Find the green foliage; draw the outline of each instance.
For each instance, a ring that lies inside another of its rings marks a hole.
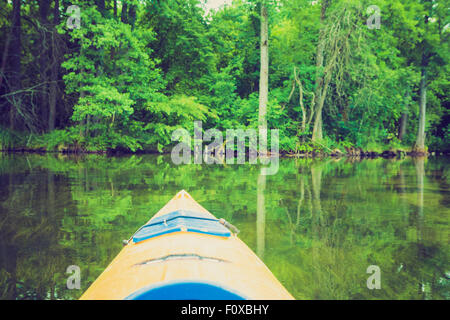
[[[92,151],[103,151],[111,149],[169,151],[171,131],[180,127],[191,129],[193,120],[202,120],[206,128],[257,128],[259,102],[260,34],[260,1],[239,0],[205,16],[202,0],[127,1],[127,12],[121,1],[115,13],[111,2],[103,8],[98,1],[71,1],[81,8],[81,28],[67,29],[67,17],[59,20],[56,58],[47,68],[39,65],[53,56],[44,46],[34,45],[51,35],[43,26],[39,2],[21,2],[21,9],[28,22],[22,26],[23,45],[22,72],[24,105],[17,109],[15,128],[9,122],[9,116],[0,120],[1,126],[12,128],[21,138],[3,132],[2,145],[40,145],[56,151],[64,145]],[[269,87],[268,128],[280,129],[280,150],[285,151],[342,149],[346,147],[371,148],[397,147],[408,149],[416,140],[418,124],[419,85],[423,68],[427,71],[426,137],[430,150],[448,150],[449,35],[447,7],[445,0],[429,1],[418,0],[336,1],[283,0],[267,2],[269,13]],[[316,90],[321,87],[321,77],[327,73],[326,64],[335,60],[322,112],[324,139],[322,146],[298,147],[311,138],[317,105]],[[48,120],[48,99],[50,86],[42,83],[49,74],[54,63],[60,63],[57,97],[56,126],[58,131],[35,140],[33,135],[45,132]],[[366,10],[371,5],[379,6],[382,16],[380,29],[369,29],[365,23],[372,13]],[[7,14],[0,17],[0,44],[7,42],[10,27]],[[4,96],[6,77],[0,90],[0,109],[8,115],[11,99]],[[402,115],[407,115],[406,130],[401,142],[397,140]],[[321,45],[324,49],[324,65],[317,66]],[[5,2],[0,5],[9,14],[12,10],[12,2]],[[340,47],[338,57],[332,58],[333,44]],[[50,21],[55,13],[49,12],[46,19]],[[330,4],[322,11],[324,3]]]
[[[81,8],[83,27],[68,32],[72,41],[80,47],[62,66],[69,71],[64,77],[68,93],[78,94],[78,101],[74,108],[72,120],[77,123],[80,130],[79,140],[88,151],[103,151],[109,149],[127,149],[134,151],[145,149],[162,151],[164,147],[171,143],[170,138],[171,131],[176,128],[191,125],[193,120],[206,120],[206,116],[214,120],[214,113],[209,112],[207,107],[197,102],[197,98],[183,94],[168,96],[162,94],[166,85],[173,86],[173,75],[166,72],[164,81],[159,65],[164,70],[164,57],[152,58],[154,50],[150,49],[158,39],[146,22],[134,27],[115,18],[101,15],[95,6]],[[176,11],[164,5],[160,10],[169,10],[173,15]],[[187,52],[180,47],[175,50]],[[178,45],[182,46],[182,35]],[[198,54],[191,53],[192,56],[198,57]],[[186,79],[191,85],[193,81]],[[187,69],[181,73],[186,74]],[[183,45],[191,45],[190,42]]]
[[[152,48],[151,56],[158,61],[157,65],[164,73],[164,77],[167,83],[167,90],[173,94],[186,94],[186,92],[198,94],[201,90],[205,90],[210,81],[209,74],[214,68],[214,55],[208,35],[208,31],[199,0],[189,0],[181,1],[169,0],[167,1],[153,1],[147,2],[143,9],[140,26],[146,29],[155,31],[156,37],[149,43],[148,48]]]
[[[353,148],[355,147],[353,143],[349,141],[345,140],[344,141],[340,141],[339,144],[341,147],[346,148]]]
[[[310,142],[308,142],[302,143],[298,142],[295,149],[295,152],[302,153],[308,153],[314,151],[315,149],[314,145]]]
[[[75,149],[75,146],[81,142],[79,134],[76,130],[78,128],[71,128],[63,130],[55,130],[40,137],[40,143],[48,150],[56,151],[60,151],[66,149]]]
[[[12,131],[6,128],[0,127],[0,150],[7,150],[11,148],[17,147],[23,143],[23,138],[15,132]]]
[[[175,95],[160,102],[150,103],[146,108],[146,109],[154,121],[143,125],[143,131],[144,143],[147,145],[152,146],[156,145],[158,151],[162,152],[163,148],[171,144],[171,134],[174,129],[180,128],[184,128],[193,132],[193,121],[204,121],[209,117],[212,119],[216,118],[215,114],[209,111],[207,107],[197,102],[195,97],[190,97],[182,94],[180,95]]]
[[[79,46],[79,50],[63,63],[63,67],[69,71],[64,78],[69,93],[77,93],[79,97],[72,116],[72,120],[81,124],[88,148],[93,147],[99,150],[121,147],[130,149],[134,151],[141,148],[137,138],[129,135],[128,126],[133,122],[135,114],[143,113],[145,105],[152,101],[160,99],[158,92],[162,87],[162,81],[160,73],[155,67],[155,61],[150,58],[146,46],[152,38],[152,32],[147,30],[139,29],[132,30],[131,26],[121,22],[114,18],[105,18],[92,6],[86,6],[81,8],[83,26],[70,32],[71,40]]]

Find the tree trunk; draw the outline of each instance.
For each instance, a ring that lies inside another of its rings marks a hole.
[[[401,117],[400,122],[399,132],[398,137],[399,140],[403,140],[406,133],[407,123],[408,114],[404,112]]]
[[[325,77],[325,81],[323,85],[322,91],[320,93],[320,100],[319,98],[318,103],[316,106],[316,117],[314,123],[312,138],[312,141],[316,141],[324,139],[323,138],[323,133],[322,128],[323,124],[322,117],[322,111],[324,104],[328,87],[331,80],[332,70],[329,70]]]
[[[10,46],[9,56],[10,60],[9,64],[10,70],[9,80],[10,86],[10,92],[15,92],[21,90],[21,12],[20,14],[21,6],[21,0],[13,0],[12,23]],[[12,100],[10,102],[10,110],[9,114],[10,126],[11,130],[14,130],[16,109],[21,107],[21,95],[22,94],[18,93],[12,96]]]
[[[269,56],[268,47],[268,13],[266,5],[263,3],[261,6],[261,27],[260,70],[259,93],[259,113],[258,124],[260,144],[260,148],[259,152],[262,154],[267,154],[267,113],[268,91]]]
[[[323,138],[322,129],[322,107],[319,108],[320,103],[322,96],[322,91],[324,79],[323,80],[324,75],[321,74],[323,68],[325,39],[325,31],[323,26],[322,26],[319,34],[319,38],[317,47],[316,58],[316,69],[315,90],[314,101],[312,107],[315,108],[315,116],[312,139],[314,141],[320,140]],[[330,0],[323,0],[321,10],[321,15],[320,19],[322,24],[324,23],[326,14],[327,7],[329,6]]]
[[[307,112],[304,106],[303,99],[303,87],[301,81],[298,76],[296,71],[296,67],[294,67],[293,74],[294,72],[294,77],[293,86],[290,94],[288,98],[288,102],[289,101],[295,89],[295,84],[296,82],[299,88],[299,104],[302,111],[301,128],[301,132],[303,135],[306,130],[307,116]],[[312,117],[313,110],[311,110],[311,115]],[[302,143],[304,138],[302,134]]]
[[[136,20],[136,6],[134,5],[130,5],[128,13],[129,19],[131,21],[129,21],[132,27],[132,29],[134,29]]]
[[[7,36],[5,45],[4,50],[2,56],[2,63],[0,69],[0,89],[1,89],[4,77],[5,77],[5,73],[7,62],[9,50],[9,46],[11,41],[11,35],[12,37],[11,31]]]
[[[398,138],[399,140],[403,140],[406,133],[407,127],[408,113],[408,109],[409,107],[407,103],[405,103],[404,109],[400,119],[399,129],[398,134]]]
[[[318,108],[317,110],[316,117],[314,122],[312,138],[312,141],[318,141],[323,139],[323,135],[322,126],[323,123],[322,118],[322,108]]]
[[[126,2],[122,2],[121,20],[121,22],[126,23],[128,23],[128,19],[127,4]]]
[[[52,43],[51,47],[52,53],[52,62],[50,79],[49,98],[49,105],[48,126],[48,130],[50,131],[54,130],[55,126],[56,114],[56,107],[58,83],[59,67],[60,61],[58,51],[58,34],[56,28],[60,22],[59,13],[59,0],[55,0],[55,5],[54,9],[52,37]]]
[[[45,123],[49,111],[48,92],[48,77],[49,55],[49,49],[50,43],[49,39],[50,35],[49,31],[48,14],[50,6],[50,0],[40,0],[39,3],[39,11],[40,33],[40,41],[41,43],[39,59],[40,73],[40,80],[42,84],[40,93],[39,102],[40,117],[44,123],[42,126],[43,129],[48,126]]]
[[[103,16],[105,16],[105,0],[97,0],[95,1],[99,11],[102,15]]]
[[[426,73],[426,67],[422,66],[420,86],[420,95],[419,118],[419,123],[416,142],[413,150],[418,153],[425,153],[425,131],[426,109],[426,93],[427,89],[426,78],[427,74]]]
[[[86,134],[86,117],[83,117],[83,119],[81,121],[79,134],[80,138],[83,138]],[[82,90],[80,93],[80,99],[83,99],[85,96],[85,92]],[[81,73],[84,73],[84,68],[82,68]]]
[[[404,96],[404,105],[402,114],[400,120],[398,131],[398,138],[399,140],[403,140],[406,134],[407,129],[407,125],[409,108],[409,103],[410,93],[408,88]]]

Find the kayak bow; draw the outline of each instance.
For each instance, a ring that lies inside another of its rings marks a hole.
[[[184,189],[176,195],[153,217],[132,236],[118,255],[81,297],[81,299],[138,299],[220,299],[294,299],[259,258],[234,234],[226,227],[223,219],[219,220],[194,200]]]

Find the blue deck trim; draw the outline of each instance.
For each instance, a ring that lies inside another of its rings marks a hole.
[[[133,293],[124,299],[126,300],[244,300],[245,298],[232,290],[210,282],[202,281],[175,281],[171,282],[159,283],[158,284],[147,286]]]
[[[145,225],[144,227],[151,226],[157,224],[163,223],[164,221],[168,221],[181,217],[187,217],[193,219],[209,220],[213,221],[217,221],[219,220],[215,218],[200,212],[191,211],[187,210],[178,210],[163,215],[155,218]]]
[[[229,237],[232,233],[216,219],[202,213],[184,210],[178,210],[153,219],[148,224],[143,226],[133,237],[133,242],[136,243],[155,237],[166,234],[175,232],[184,231],[199,233],[217,236]]]

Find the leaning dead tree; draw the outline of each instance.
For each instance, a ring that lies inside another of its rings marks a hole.
[[[346,6],[345,4],[330,8],[330,1],[324,1],[323,5],[322,14],[324,24],[320,32],[316,61],[316,72],[315,95],[312,104],[314,111],[314,118],[312,140],[317,141],[323,139],[322,126],[322,116],[328,89],[334,74],[336,89],[339,91],[345,81],[344,76],[345,69],[351,59],[352,45],[351,37],[358,33],[359,24],[361,8],[357,7]],[[325,10],[327,10],[327,16],[325,16]]]
[[[325,20],[325,13],[331,1],[324,1],[323,3],[321,19],[325,22],[320,32],[319,41],[317,45],[316,64],[316,72],[315,87],[314,91],[309,91],[305,90],[300,77],[300,71],[298,67],[293,66],[293,74],[292,87],[288,99],[290,101],[298,87],[299,103],[301,114],[299,133],[303,142],[305,132],[309,131],[312,125],[312,141],[317,142],[323,138],[322,129],[322,115],[327,94],[330,84],[333,80],[336,91],[340,92],[345,81],[345,71],[349,66],[354,45],[351,40],[352,33],[356,38],[359,33],[354,31],[358,28],[357,23],[358,15],[354,13],[358,8],[339,7],[331,9]]]

